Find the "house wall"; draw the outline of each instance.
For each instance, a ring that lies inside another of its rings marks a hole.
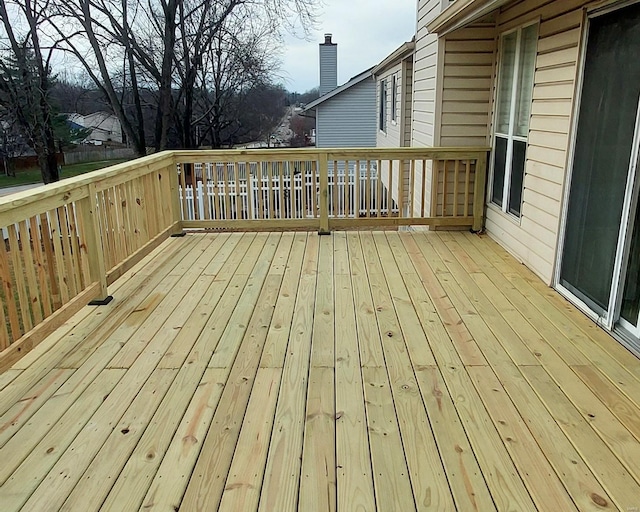
[[[376,101],[376,83],[372,76],[318,105],[316,111],[316,147],[322,148],[341,147],[375,147],[376,143],[377,120]]]
[[[520,220],[510,216],[491,204],[487,205],[486,229],[491,236],[534,271],[548,284],[552,283],[558,240],[564,186],[569,155],[571,125],[582,35],[583,8],[590,3],[583,0],[530,0],[501,11],[498,18],[498,33],[517,27],[539,19],[539,34],[532,108],[525,171],[522,215]]]
[[[387,91],[386,130],[382,131],[377,125],[377,147],[406,147],[410,145],[411,122],[411,96],[412,60],[408,59],[398,63],[377,76],[376,95],[376,110],[378,114],[376,118],[378,123],[380,108],[380,89],[382,82],[386,81]],[[398,201],[398,187],[399,171],[397,164],[392,175],[391,184],[389,184],[389,161],[381,161],[381,178],[385,187],[391,186],[393,199]],[[394,75],[396,79],[396,120],[392,121],[392,107],[393,97],[391,87]],[[408,190],[409,184],[409,163],[404,165],[404,191]],[[409,197],[406,192],[403,197]]]
[[[377,147],[401,147],[405,145],[403,125],[401,121],[402,97],[402,91],[405,81],[402,72],[402,63],[395,65],[376,77],[376,112],[380,113],[380,89],[382,81],[386,81],[387,91],[386,131],[382,131],[378,125],[376,131]],[[396,120],[392,122],[392,113],[391,113],[393,97],[391,87],[394,75],[396,78],[396,85],[398,89],[396,96]],[[376,122],[379,116],[377,114]]]
[[[404,101],[401,97],[402,104],[400,108],[403,110],[401,119],[403,120],[403,124],[402,128],[403,132],[403,146],[411,146],[413,95],[413,68],[414,64],[412,59],[403,60],[404,74],[404,81],[402,89],[402,95],[404,95]]]
[[[496,49],[497,43],[495,23],[478,23],[470,27],[459,30],[445,37],[441,41],[443,55],[442,92],[439,96],[440,106],[438,110],[440,118],[437,124],[437,145],[447,147],[472,146],[489,146],[492,99],[493,78],[495,70]]]
[[[436,34],[429,34],[426,25],[436,17],[442,10],[442,0],[418,0],[416,42],[414,61],[412,133],[412,146],[434,146],[435,140],[436,86],[438,63],[438,38]]]
[[[437,34],[429,34],[426,25],[436,17],[448,4],[440,0],[418,0],[415,50],[413,66],[413,90],[411,124],[411,146],[420,147],[430,147],[437,146],[436,133],[436,111],[437,99],[436,95],[440,54],[439,53],[439,42]],[[432,174],[431,163],[427,163],[426,169],[423,169],[421,163],[416,166],[416,179],[421,189],[423,179],[426,180],[425,189],[431,190]],[[431,209],[431,197],[428,193],[425,201],[427,212]],[[421,201],[422,197],[416,197],[416,201]]]

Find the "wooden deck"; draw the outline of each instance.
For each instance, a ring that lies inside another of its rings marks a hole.
[[[487,238],[466,233],[344,232],[322,237],[306,233],[189,235],[169,240],[110,288],[116,300],[105,307],[86,307],[0,378],[0,511],[76,511],[254,511],[503,511],[640,510],[640,362]]]

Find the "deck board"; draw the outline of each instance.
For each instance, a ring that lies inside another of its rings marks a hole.
[[[635,510],[640,502],[640,361],[486,237],[456,232],[351,232],[320,237],[313,233],[248,233],[192,234],[165,242],[110,287],[116,299],[106,307],[85,307],[0,378],[0,509],[7,510],[122,511],[258,510],[263,511],[448,510],[468,511]]]

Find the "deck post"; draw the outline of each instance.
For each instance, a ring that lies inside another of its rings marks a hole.
[[[477,232],[482,231],[484,223],[484,213],[485,191],[487,172],[487,152],[481,152],[476,160],[476,164],[474,186],[473,209],[473,215],[474,219],[473,224],[472,231]]]
[[[169,190],[170,197],[166,197],[165,199],[171,205],[172,217],[173,222],[176,227],[176,231],[170,235],[175,237],[184,236],[184,232],[182,230],[182,224],[181,205],[178,187],[179,181],[178,168],[175,156],[170,156],[168,166],[169,181],[170,185]],[[186,194],[185,189],[181,193]]]
[[[93,182],[88,185],[88,195],[79,202],[82,225],[84,233],[90,277],[92,282],[98,282],[99,286],[99,293],[97,298],[89,302],[89,305],[106,305],[114,298],[108,294],[107,281],[107,275],[101,234],[99,213],[97,210],[97,189]]]
[[[319,181],[319,208],[320,222],[318,234],[321,235],[325,235],[330,234],[328,218],[328,156],[326,152],[321,152],[319,155],[319,174],[320,172]],[[336,171],[334,168],[334,180]]]

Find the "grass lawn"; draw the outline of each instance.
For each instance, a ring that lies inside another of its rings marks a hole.
[[[62,166],[61,179],[68,178],[120,163],[129,159],[117,159],[115,160],[106,160],[67,165]],[[37,183],[42,183],[39,167],[26,170],[16,171],[16,177],[5,176],[4,174],[0,175],[0,188],[4,188]]]

